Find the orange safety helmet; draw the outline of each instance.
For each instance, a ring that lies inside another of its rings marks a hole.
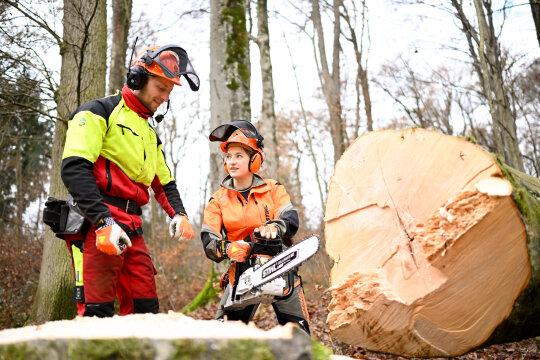
[[[255,153],[251,155],[249,162],[248,169],[250,172],[255,173],[259,171],[264,160],[262,149],[264,148],[263,142],[264,138],[260,134],[255,126],[249,122],[244,120],[239,120],[219,126],[213,130],[209,137],[210,141],[221,141],[220,148],[226,154],[228,145],[232,143],[239,143],[255,151]],[[225,171],[229,173],[226,163],[224,163]]]
[[[198,76],[195,71],[190,62],[186,51],[178,45],[167,45],[162,47],[156,46],[152,46],[139,53],[132,63],[127,75],[127,85],[133,89],[141,89],[146,82],[148,73],[167,79],[177,85],[181,86],[180,80],[180,76],[184,76],[188,82],[192,91],[198,91],[200,84]]]

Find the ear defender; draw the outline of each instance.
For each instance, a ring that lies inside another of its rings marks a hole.
[[[262,163],[263,160],[261,155],[259,152],[255,152],[250,158],[248,170],[253,173],[257,173],[260,170]]]
[[[126,83],[129,88],[133,90],[138,90],[142,89],[148,80],[148,75],[145,68],[141,66],[131,66],[126,76]]]
[[[261,154],[258,152],[253,154],[250,158],[248,166],[248,170],[253,173],[255,173],[259,171],[262,165],[263,160]],[[226,159],[224,159],[224,164],[223,162],[224,169],[228,175],[230,173],[229,172]]]

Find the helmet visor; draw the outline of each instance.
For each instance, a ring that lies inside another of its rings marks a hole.
[[[182,48],[176,45],[167,45],[155,50],[147,51],[148,56],[159,65],[165,76],[169,78],[178,78],[182,76],[186,79],[192,91],[199,91],[200,81],[189,59],[186,51]]]
[[[261,149],[263,149],[263,142],[264,138],[260,134],[253,124],[247,121],[243,120],[238,120],[230,123],[218,126],[217,128],[213,130],[209,137],[209,141],[218,141],[225,142],[236,130],[240,130],[248,138],[252,138],[257,140],[257,146]]]

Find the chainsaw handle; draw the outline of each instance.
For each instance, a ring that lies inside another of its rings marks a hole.
[[[288,282],[289,286],[288,287],[288,291],[285,295],[281,296],[276,296],[275,299],[279,301],[280,300],[285,300],[292,296],[294,289],[294,277],[293,270],[292,270],[287,273],[288,277]]]

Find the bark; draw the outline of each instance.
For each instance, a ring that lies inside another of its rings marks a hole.
[[[323,358],[318,348],[307,334],[291,323],[266,331],[249,326],[237,321],[215,321],[195,320],[181,314],[170,312],[166,314],[140,314],[109,318],[78,318],[74,320],[47,323],[41,326],[28,326],[23,328],[0,331],[0,358],[5,359],[160,359],[166,360],[181,359],[265,359],[298,360],[316,358]]]
[[[111,55],[109,69],[109,73],[108,94],[114,94],[116,91],[121,89],[125,83],[127,70],[126,65],[126,57],[128,44],[127,39],[131,22],[132,0],[113,0],[112,3],[113,10],[112,21],[112,42]]]
[[[248,33],[246,27],[246,13],[245,2],[240,0],[211,0],[210,63],[210,108],[211,112],[210,123],[210,131],[222,124],[241,119],[250,121],[251,117],[250,98],[250,70]],[[223,165],[223,157],[218,144],[210,143],[210,188],[212,192],[217,190],[224,174]]]
[[[344,5],[343,10],[341,15],[346,22],[350,32],[350,38],[348,39],[353,45],[357,66],[357,75],[355,81],[355,85],[357,96],[356,115],[355,134],[355,138],[359,136],[360,110],[360,87],[363,98],[365,111],[367,131],[373,131],[373,118],[371,109],[372,109],[368,78],[367,63],[364,65],[364,59],[363,42],[364,32],[367,21],[365,13],[366,7],[365,1],[362,1],[362,24],[361,28],[360,41],[358,39],[355,28],[352,22],[347,8]]]
[[[461,139],[422,129],[411,129],[402,131],[383,131],[369,133],[358,138],[338,162],[331,182],[326,209],[326,250],[335,261],[331,276],[332,299],[327,324],[332,335],[345,342],[373,350],[411,356],[457,356],[485,343],[514,341],[539,335],[540,304],[537,300],[540,295],[540,180],[509,168],[478,146]]]
[[[257,6],[258,32],[257,43],[259,47],[260,55],[260,64],[262,79],[262,102],[261,113],[259,123],[259,130],[265,138],[264,143],[265,147],[264,152],[265,157],[264,162],[264,170],[265,176],[272,178],[277,178],[278,158],[277,148],[276,119],[274,107],[274,93],[271,58],[270,53],[270,42],[268,24],[267,0],[257,0]]]
[[[312,8],[312,19],[315,30],[317,34],[317,46],[320,63],[319,75],[324,96],[329,111],[331,136],[334,150],[334,162],[336,162],[347,147],[347,143],[345,125],[342,117],[341,96],[340,73],[340,44],[339,39],[341,31],[340,22],[340,12],[341,0],[335,0],[333,4],[334,25],[333,30],[333,41],[332,70],[330,70],[326,53],[324,35],[320,12],[319,0],[311,0]]]
[[[511,111],[508,96],[508,91],[504,83],[503,68],[499,43],[493,24],[492,10],[490,1],[473,0],[479,29],[474,28],[466,17],[460,0],[452,0],[452,4],[456,10],[456,16],[462,23],[462,30],[466,36],[469,43],[469,51],[474,62],[474,66],[479,76],[490,111],[492,120],[492,128],[494,141],[497,153],[501,155],[507,164],[521,171],[524,170],[522,157],[519,148],[519,143],[517,137],[515,118]]]
[[[21,237],[23,233],[23,224],[24,226],[23,217],[24,210],[23,191],[23,167],[22,144],[22,139],[18,138],[16,141],[17,150],[16,159],[16,209],[16,233],[18,237]]]
[[[250,96],[250,69],[248,32],[246,26],[246,11],[245,2],[240,0],[210,0],[211,18],[210,51],[210,131],[222,124],[238,120],[251,120]],[[209,182],[211,194],[219,189],[221,181],[226,174],[223,167],[224,156],[219,147],[219,143],[210,143],[210,163]],[[206,285],[195,299],[207,298],[208,287]],[[224,272],[225,263],[216,266],[218,273]],[[211,266],[209,278],[213,278],[214,264]]]
[[[59,120],[56,121],[52,152],[52,164],[50,176],[50,197],[65,198],[66,190],[60,177],[60,168],[67,127],[67,120],[71,112],[84,102],[104,96],[105,90],[106,58],[106,1],[102,0],[91,1],[73,0],[64,0],[64,38],[60,50],[62,57],[60,80],[56,101]],[[71,263],[65,243],[55,237],[52,232],[48,231],[45,238],[40,277],[30,320],[34,323],[42,323],[46,321],[73,317],[75,313],[75,304],[69,301],[74,287]]]
[[[540,47],[540,0],[531,0],[530,3],[532,16],[534,21],[536,32],[537,39]]]

